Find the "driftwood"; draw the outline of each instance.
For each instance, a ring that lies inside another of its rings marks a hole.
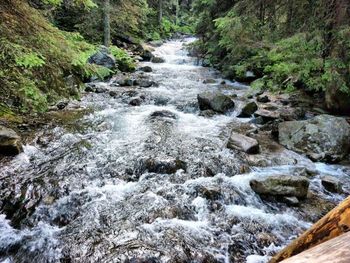
[[[269,261],[269,263],[276,263],[291,257],[336,237],[337,237],[346,232],[350,231],[350,196],[340,204],[321,219],[308,230],[298,238],[280,252]]]
[[[283,261],[281,263],[350,263],[350,232],[349,232],[342,235],[303,252],[297,255]]]

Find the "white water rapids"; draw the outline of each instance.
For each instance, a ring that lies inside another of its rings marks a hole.
[[[240,167],[244,161],[241,156],[225,147],[234,121],[247,122],[247,118],[238,120],[235,112],[210,118],[200,116],[197,104],[197,95],[203,91],[219,89],[226,94],[244,94],[249,87],[227,81],[225,87],[219,85],[223,80],[217,71],[195,65],[195,59],[189,57],[184,49],[182,41],[168,41],[153,53],[166,59],[166,63],[154,64],[147,62],[141,64],[153,67],[153,73],[143,73],[160,85],[148,88],[123,88],[113,85],[113,81],[97,84],[111,91],[119,92],[115,99],[107,93],[90,93],[85,95],[79,105],[94,110],[76,123],[79,128],[58,127],[41,133],[24,151],[0,171],[2,197],[17,198],[29,209],[35,202],[35,211],[22,218],[15,228],[4,215],[0,215],[0,262],[7,262],[226,262],[239,262],[260,263],[267,262],[270,256],[311,225],[307,216],[299,209],[282,204],[263,201],[249,186],[250,179],[293,171],[298,165],[286,165],[262,168],[252,167],[250,172],[241,174]],[[179,159],[187,164],[187,170],[180,169],[174,174],[153,173],[145,172],[140,165],[146,157],[164,161]],[[341,179],[348,188],[350,179],[347,168],[317,163],[313,168],[320,173],[331,174]],[[311,180],[311,190],[326,200],[340,202],[345,196],[331,194],[321,189],[320,180],[318,176]],[[134,107],[127,104],[131,94],[135,97],[142,95],[145,99],[141,106]],[[158,111],[170,111],[173,117],[151,119],[151,114]],[[39,138],[50,138],[45,146],[38,143]],[[208,78],[217,80],[212,84],[204,84],[203,80]]]

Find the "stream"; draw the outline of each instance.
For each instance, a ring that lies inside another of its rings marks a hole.
[[[165,59],[165,63],[142,62],[140,66],[152,66],[153,73],[136,73],[158,84],[148,88],[118,87],[116,79],[94,84],[109,92],[86,93],[79,102],[75,102],[80,108],[89,109],[89,113],[69,126],[59,126],[38,132],[32,142],[24,146],[24,151],[0,169],[0,205],[5,208],[0,216],[0,262],[154,262],[233,262],[266,263],[270,257],[302,232],[327,211],[344,199],[346,195],[330,193],[321,188],[319,174],[330,174],[342,180],[344,189],[348,191],[350,186],[349,167],[314,163],[305,157],[287,150],[277,154],[268,166],[251,166],[244,155],[226,148],[227,141],[234,126],[247,124],[251,118],[236,118],[236,111],[211,117],[201,116],[197,101],[197,94],[206,91],[219,90],[225,94],[243,96],[250,87],[234,82],[223,80],[218,71],[198,66],[195,58],[190,58],[182,46],[192,39],[168,41],[153,53]],[[318,175],[310,179],[310,189],[315,199],[306,201],[299,207],[290,207],[285,204],[263,200],[250,187],[250,180],[276,174],[291,174],[302,169],[314,170]],[[128,104],[131,98],[142,98],[142,105],[134,107]],[[297,160],[296,164],[282,161],[291,156]],[[317,212],[311,209],[317,202],[321,207]],[[215,79],[214,83],[202,83],[206,79]]]

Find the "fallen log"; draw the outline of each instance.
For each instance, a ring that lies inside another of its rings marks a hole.
[[[350,231],[350,196],[340,204],[332,210],[298,238],[272,258],[268,263],[276,263],[291,257],[336,237],[337,237],[346,232]]]
[[[349,247],[350,241],[350,232],[349,232],[323,243],[301,253],[297,255],[283,261],[280,263],[331,263],[329,262],[336,263],[350,263],[350,251]]]

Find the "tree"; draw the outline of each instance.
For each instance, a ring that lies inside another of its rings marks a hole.
[[[106,47],[109,47],[111,40],[110,20],[110,0],[104,0],[103,15],[103,20],[104,36],[104,40],[103,42]]]

